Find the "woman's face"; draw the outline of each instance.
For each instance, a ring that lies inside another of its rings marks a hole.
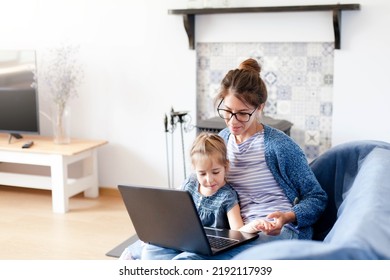
[[[236,136],[236,139],[241,139],[241,142],[245,140],[257,132],[258,123],[257,119],[257,115],[261,107],[257,108],[251,106],[242,102],[241,100],[236,97],[230,92],[224,99],[220,107],[221,108],[232,112],[233,113],[239,113],[245,116],[245,114],[250,114],[253,112],[249,119],[249,121],[245,122],[240,121],[234,116],[230,118],[230,120],[225,119],[225,122],[231,133]]]

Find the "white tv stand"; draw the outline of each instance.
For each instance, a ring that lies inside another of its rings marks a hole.
[[[8,143],[9,138],[7,134],[0,134],[0,185],[8,185],[18,187],[25,187],[52,190],[52,204],[53,212],[58,213],[66,213],[69,209],[69,198],[79,193],[84,192],[85,197],[98,197],[99,193],[98,180],[97,157],[97,148],[107,143],[107,141],[97,140],[90,140],[72,139],[70,144],[62,145],[54,144],[52,137],[36,136],[25,136],[21,139],[15,139],[10,143]],[[50,175],[27,174],[5,171],[1,169],[1,162],[34,165],[46,166],[50,167]],[[77,162],[81,162],[82,166],[81,175],[74,178],[69,178],[68,166]],[[23,144],[29,141],[34,141],[33,147],[28,148],[22,148]]]

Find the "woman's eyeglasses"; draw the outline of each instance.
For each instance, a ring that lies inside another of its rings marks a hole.
[[[256,108],[250,113],[240,112],[234,113],[231,111],[225,109],[221,109],[219,108],[221,105],[223,101],[223,99],[222,99],[217,108],[217,111],[219,115],[221,118],[229,121],[233,116],[238,120],[236,121],[244,122],[248,122],[253,114],[256,110],[258,108]]]

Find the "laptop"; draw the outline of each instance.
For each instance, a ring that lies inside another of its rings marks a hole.
[[[206,255],[214,255],[244,243],[258,238],[258,234],[247,233],[234,230],[211,228],[203,227],[192,198],[189,192],[184,190],[142,186],[137,186],[119,185],[118,187],[129,215],[139,239],[147,243],[163,247]]]

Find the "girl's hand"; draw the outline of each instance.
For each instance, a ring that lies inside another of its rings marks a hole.
[[[245,225],[240,228],[239,227],[239,231],[250,233],[254,233],[258,232],[257,227],[256,229],[256,224],[255,222],[257,221],[253,221]]]

